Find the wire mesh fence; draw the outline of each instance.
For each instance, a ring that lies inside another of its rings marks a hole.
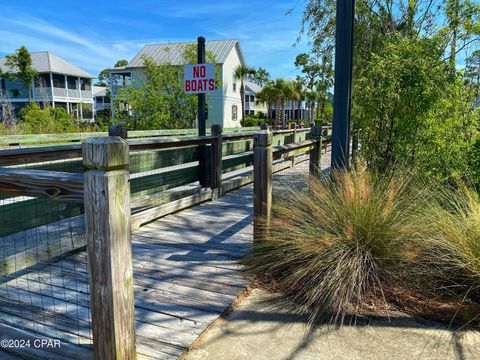
[[[131,181],[132,212],[143,210],[147,208],[164,204],[174,200],[200,192],[204,188],[208,188],[211,184],[211,176],[209,163],[210,145],[191,146],[157,150],[131,152],[129,168]],[[200,151],[205,151],[205,160],[201,162]]]
[[[0,323],[88,348],[92,346],[90,302],[84,218],[84,206],[80,204],[34,197],[0,194]],[[139,151],[130,147],[129,162],[132,214],[212,188],[212,161],[213,145],[184,145],[193,143],[188,141],[178,147]],[[253,162],[253,142],[251,137],[233,141],[225,138],[222,145],[223,173],[233,173],[249,167]],[[80,173],[84,172],[81,158],[59,160],[50,155],[49,160],[14,164],[14,168]],[[274,137],[274,146],[304,140],[306,134],[299,134],[293,139],[291,132]]]
[[[83,346],[90,347],[92,340],[89,301],[89,289],[85,251],[86,240],[84,226],[83,205],[41,198],[0,194],[0,217],[1,221],[0,234],[0,323],[65,342]]]

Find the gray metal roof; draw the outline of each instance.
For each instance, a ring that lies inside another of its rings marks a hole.
[[[244,84],[246,93],[256,94],[261,91],[262,87],[257,84],[250,81],[245,81]]]
[[[48,73],[50,72],[59,74],[63,74],[87,78],[94,78],[94,76],[74,65],[49,52],[31,52],[32,63],[32,67],[39,73]],[[10,71],[12,70],[5,65],[6,60],[6,56],[0,59],[0,69],[5,72]]]
[[[107,92],[107,88],[106,87],[96,86],[94,85],[92,90],[93,94],[94,97],[101,96],[106,96]]]
[[[135,57],[131,60],[127,66],[128,68],[137,67],[143,67],[143,56],[149,57],[156,61],[158,64],[169,63],[173,65],[182,65],[186,63],[186,61],[183,56],[186,47],[190,44],[196,44],[196,42],[178,42],[176,43],[154,44],[145,45]],[[232,48],[236,47],[240,57],[240,61],[245,64],[243,54],[238,40],[211,40],[206,42],[206,50],[212,53],[215,57],[216,63],[224,64]]]

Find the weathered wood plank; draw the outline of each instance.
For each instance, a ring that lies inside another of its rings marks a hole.
[[[33,346],[33,342],[43,340],[45,336],[36,335],[26,331],[17,328],[13,326],[9,326],[4,324],[0,324],[0,338],[5,339],[16,339],[29,340],[32,345],[31,347],[17,348],[15,350],[15,354],[31,357],[42,359],[60,360],[69,359],[87,360],[93,358],[90,350],[82,347],[66,343],[61,343],[61,352],[58,347],[37,347]]]
[[[84,174],[85,192],[85,217],[87,248],[89,259],[91,308],[92,316],[92,329],[94,341],[94,359],[136,359],[133,278],[131,247],[131,225],[129,175],[128,171],[123,169],[128,168],[128,143],[117,136],[108,138],[90,139],[85,142],[82,149],[85,167],[97,169],[88,171]]]
[[[162,172],[131,179],[131,190],[132,196],[144,196],[156,194],[172,188],[193,183],[199,181],[198,166],[196,163],[191,163],[181,168],[176,169],[165,172]]]
[[[311,134],[312,139],[316,141],[316,146],[310,150],[309,173],[315,177],[319,177],[321,172],[321,163],[322,141],[322,126],[313,126]]]
[[[263,235],[263,231],[268,224],[271,216],[272,196],[272,165],[273,161],[272,150],[272,136],[269,130],[254,134],[254,239],[260,239]]]
[[[62,146],[35,147],[20,149],[14,149],[0,150],[0,167],[3,167],[13,165],[35,163],[45,161],[49,161],[61,159],[69,159],[81,157],[81,145],[66,145]]]
[[[315,140],[306,140],[301,142],[276,146],[272,150],[274,159],[278,159],[294,155],[306,153],[316,146]]]
[[[54,172],[38,170],[12,169],[8,168],[0,168],[0,193],[21,196],[38,196],[60,201],[67,201],[83,203],[83,175],[79,174],[73,174],[61,172]]]
[[[140,226],[153,220],[164,216],[184,209],[208,200],[212,199],[212,191],[206,189],[198,194],[196,194],[173,201],[166,204],[151,208],[132,215],[131,220],[132,227],[132,231],[137,230]]]
[[[211,166],[212,170],[211,171],[212,181],[211,185],[212,189],[212,196],[215,201],[221,196],[222,172],[222,126],[217,124],[211,125],[211,131],[212,135],[217,137],[212,143],[211,150]]]

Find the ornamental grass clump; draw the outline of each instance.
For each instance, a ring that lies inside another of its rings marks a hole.
[[[411,271],[410,265],[419,256],[414,242],[423,230],[420,216],[428,198],[414,186],[409,177],[393,172],[383,176],[373,174],[362,168],[349,171],[341,171],[321,179],[306,178],[300,185],[283,192],[274,203],[272,220],[261,240],[257,239],[252,256],[245,260],[250,273],[273,284],[276,290],[284,294],[288,305],[297,311],[308,315],[311,321],[322,318],[334,323],[343,323],[347,316],[363,313],[366,306],[385,305],[385,290],[404,284],[406,278]]]
[[[427,280],[434,287],[433,291],[440,297],[447,298],[455,298],[480,304],[480,199],[478,193],[463,185],[459,185],[454,189],[449,189],[441,192],[439,205],[429,209],[428,216],[428,221],[431,225],[431,234],[425,242],[423,251],[417,259],[418,263],[417,267],[422,269],[422,277]]]

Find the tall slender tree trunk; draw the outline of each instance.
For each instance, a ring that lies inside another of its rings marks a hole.
[[[460,8],[459,0],[452,0],[452,12],[449,18],[449,26],[452,32],[452,38],[450,47],[449,65],[452,72],[454,72],[456,68],[456,52],[458,36],[459,21],[459,6]]]
[[[241,113],[241,125],[245,127],[245,122],[244,118],[245,110],[245,93],[243,79],[241,82],[240,92],[241,98],[241,108],[242,106]]]

